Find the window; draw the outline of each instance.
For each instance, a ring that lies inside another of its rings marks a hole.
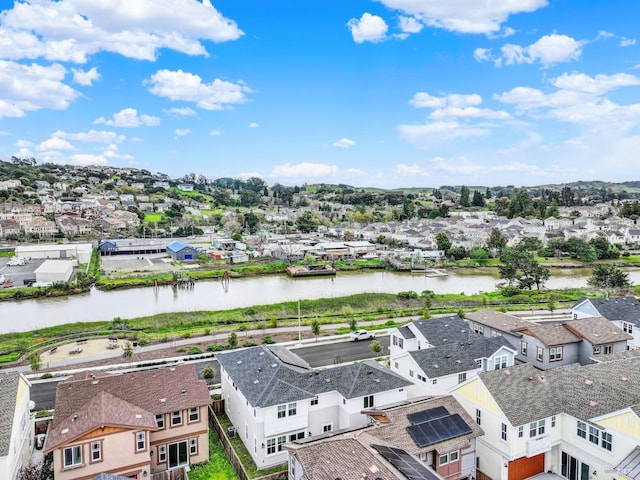
[[[189,409],[189,422],[195,422],[199,421],[199,407],[194,407]]]
[[[159,463],[166,462],[167,456],[166,446],[164,445],[160,445],[162,446],[158,446],[158,461]]]
[[[82,462],[82,445],[77,445],[70,447],[64,449],[64,467],[70,467],[80,465]]]
[[[279,405],[277,408],[277,418],[282,418],[286,417],[286,405]]]
[[[373,395],[369,395],[364,397],[364,408],[372,408],[374,405],[374,397]]]
[[[523,438],[524,434],[524,426],[519,426],[518,429],[518,438]]]
[[[291,442],[295,442],[293,441],[304,439],[304,431],[300,431],[302,432],[299,432],[289,435],[289,441]]]
[[[394,335],[392,335],[392,344],[395,346],[399,345],[398,344],[398,337]]]
[[[311,399],[310,404],[311,406],[318,405],[318,397],[315,397]]]
[[[439,464],[440,466],[448,464],[449,458],[448,454],[444,454],[439,456]]]
[[[399,364],[398,362],[394,362],[394,367],[395,369],[399,369]]]
[[[332,430],[332,424],[325,424],[327,425],[323,425],[323,432],[331,432]]]
[[[476,423],[479,425],[481,425],[481,411],[480,409],[476,409]]]
[[[146,443],[146,439],[145,432],[136,432],[136,451],[140,451],[145,449]]]
[[[479,334],[482,335],[484,334],[484,326],[476,323],[475,324],[474,322],[473,327],[474,332]]]
[[[419,380],[423,381],[421,382],[426,382],[426,377],[422,376],[421,374],[417,374],[418,381]]]
[[[482,368],[482,366],[483,360],[481,359],[476,359],[475,361],[476,365],[478,368]]]
[[[559,346],[561,347],[551,347],[549,350],[549,360],[552,361],[557,361],[562,360],[563,351],[563,347]]]
[[[288,414],[289,416],[293,416],[296,415],[297,411],[297,403],[293,402],[295,403],[289,403],[288,406]]]
[[[414,376],[414,372],[411,368],[409,371],[409,375],[412,379]]]
[[[501,438],[503,441],[507,441],[507,425],[504,423],[502,423],[501,426]]]
[[[600,442],[599,436],[600,432],[596,427],[590,426],[589,427],[589,441],[597,446]]]
[[[542,362],[543,360],[543,353],[544,351],[542,347],[537,347],[536,357],[537,361]]]
[[[555,415],[551,417],[551,428],[555,428],[556,424],[556,417]]]
[[[189,454],[192,455],[196,455],[198,450],[197,446],[198,448],[197,438],[193,438],[189,439]]]
[[[537,422],[533,422],[531,423],[530,424],[530,432],[529,437],[535,437],[537,432]]]
[[[432,385],[436,385],[438,383],[438,379],[437,378],[433,378],[435,379],[432,379]]]
[[[593,349],[593,354],[600,354],[601,352],[601,347],[599,346],[594,346]]]
[[[459,453],[456,451],[449,453],[449,461],[452,462],[457,461],[459,457]]]
[[[502,335],[502,333],[496,330],[491,329],[491,337],[501,337]]]
[[[609,354],[613,353],[613,345],[609,344],[610,345],[605,345],[603,348],[603,353],[605,354]]]
[[[507,355],[502,355],[504,356],[499,356],[495,357],[494,366],[495,370],[508,368],[507,367],[508,357]]]
[[[546,421],[544,419],[538,421],[538,435],[543,435],[545,432],[545,425]]]
[[[182,411],[175,411],[171,413],[171,425],[173,426],[182,424]]]
[[[93,441],[95,442],[91,442],[90,446],[91,454],[91,460],[92,462],[99,461],[102,459],[101,454],[101,442],[99,441]]]
[[[585,422],[577,421],[577,435],[582,438],[585,439],[586,439],[586,424]]]
[[[398,338],[398,347],[402,349],[403,349],[403,340],[402,338]]]
[[[633,332],[633,324],[625,322],[622,322],[623,331],[629,334],[632,334]]]
[[[521,353],[523,356],[527,356],[528,347],[528,343],[525,341],[521,341],[521,347],[520,349]]]
[[[155,417],[156,425],[158,429],[164,429],[165,427],[165,423],[164,414],[156,414]]]
[[[609,433],[605,432],[601,432],[601,447],[609,451],[612,451],[612,435]]]
[[[274,438],[270,439],[267,439],[267,443],[266,441],[267,447],[267,455],[271,455],[275,453],[276,451],[276,439]]]
[[[459,384],[465,382],[466,380],[466,372],[463,372],[458,374],[458,382]]]

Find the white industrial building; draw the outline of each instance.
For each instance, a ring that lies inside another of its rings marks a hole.
[[[68,283],[73,275],[75,261],[71,260],[46,260],[42,265],[35,270],[36,282],[38,284]]]
[[[19,257],[22,256],[27,257],[45,259],[67,259],[74,260],[78,263],[88,263],[90,262],[93,249],[93,245],[90,243],[76,244],[44,244],[20,246],[16,247],[15,251],[15,255]]]

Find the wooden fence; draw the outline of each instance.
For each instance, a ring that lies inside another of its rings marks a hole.
[[[216,433],[220,440],[224,450],[240,480],[288,480],[288,471],[284,471],[258,477],[252,479],[247,473],[243,465],[235,451],[228,437],[228,432],[224,431],[215,413],[220,413],[224,412],[224,400],[216,400],[209,408],[209,425]]]
[[[170,470],[151,474],[150,480],[188,480],[187,474],[184,468],[178,468]]]

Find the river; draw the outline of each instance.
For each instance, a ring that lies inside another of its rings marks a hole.
[[[63,297],[33,299],[0,303],[0,333],[34,330],[42,327],[70,323],[142,317],[159,313],[206,310],[222,310],[253,305],[269,304],[302,299],[337,297],[366,292],[395,293],[412,290],[419,293],[429,289],[437,293],[457,293],[474,294],[482,292],[494,291],[499,280],[495,269],[460,269],[449,271],[449,276],[437,277],[427,277],[418,274],[400,273],[383,271],[338,273],[335,277],[320,277],[293,279],[283,275],[277,275],[232,279],[227,289],[218,281],[200,281],[191,289],[174,289],[170,286],[104,291],[94,288],[86,294]],[[590,274],[590,269],[567,269],[563,270],[552,270],[551,278],[546,282],[546,288],[553,289],[584,287]],[[633,270],[628,273],[632,283],[640,283],[640,270]]]

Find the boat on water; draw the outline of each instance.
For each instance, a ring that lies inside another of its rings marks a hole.
[[[292,266],[286,268],[287,274],[293,277],[320,276],[329,275],[336,275],[336,269],[332,266],[328,264],[323,265],[314,265]]]

